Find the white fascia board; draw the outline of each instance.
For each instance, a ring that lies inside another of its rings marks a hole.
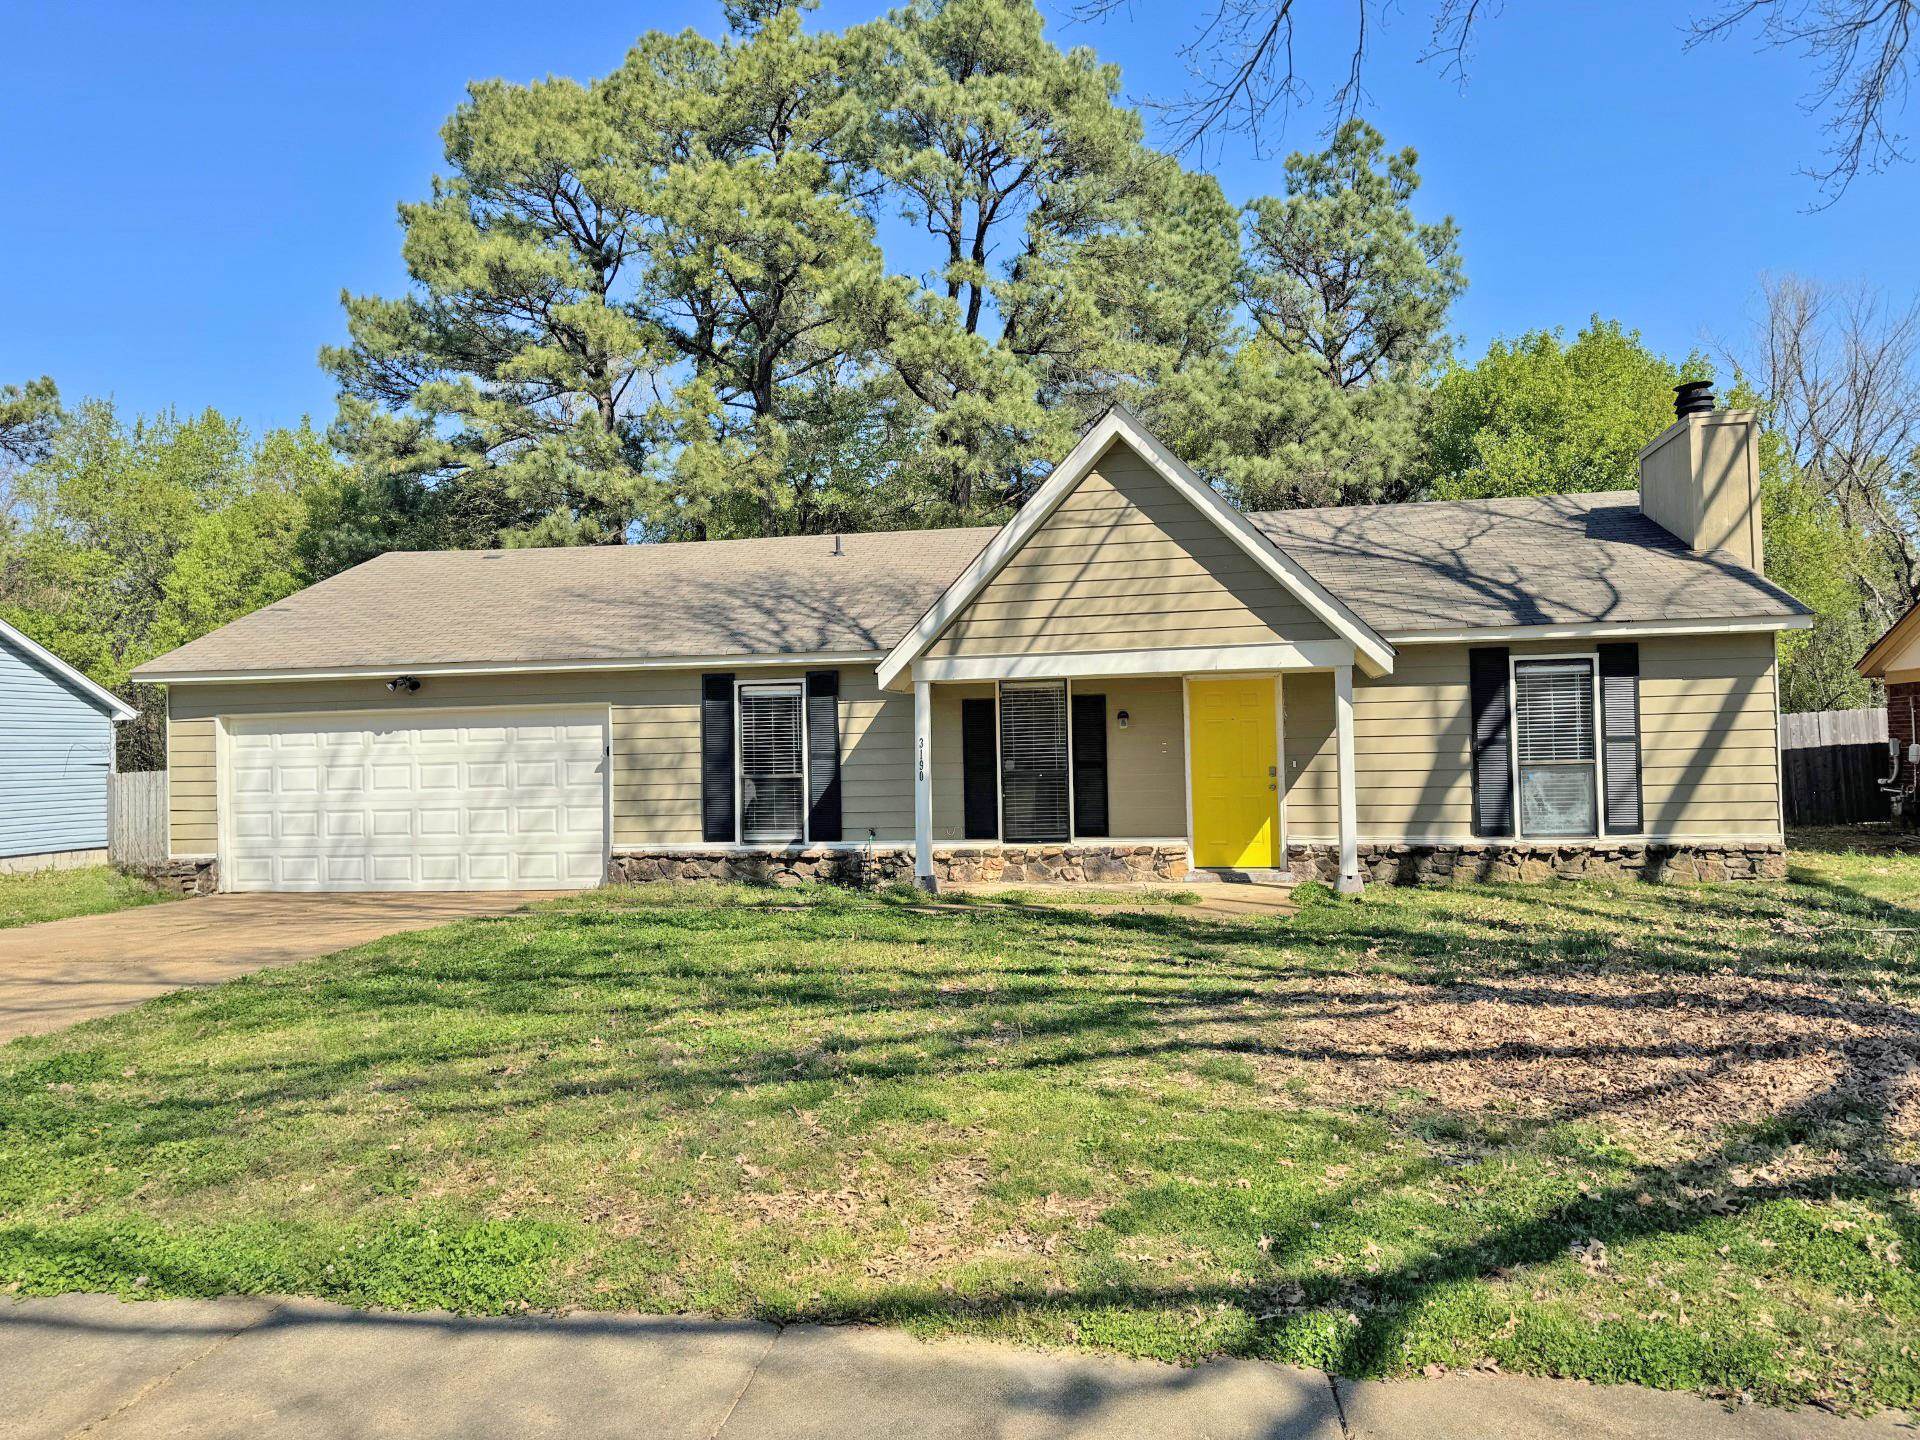
[[[81,691],[109,714],[116,724],[135,718],[135,709],[9,624],[0,620],[0,636],[31,659]]]
[[[1354,646],[1343,640],[1126,651],[955,657],[916,660],[912,666],[913,679],[941,683],[1129,676],[1235,674],[1329,669],[1355,663]]]
[[[139,676],[141,683],[180,685],[222,683],[286,682],[387,677],[406,674],[417,678],[678,669],[797,667],[811,665],[870,665],[879,662],[881,651],[857,651],[751,655],[689,656],[514,663],[464,662],[408,665],[403,663],[305,670],[240,670],[220,672],[152,673]]]
[[[881,663],[877,678],[882,689],[898,688],[896,684],[954,618],[982,591],[1062,502],[1114,440],[1122,440],[1244,550],[1264,570],[1355,649],[1360,666],[1373,677],[1392,672],[1393,648],[1166,448],[1124,408],[1115,407],[1094,424],[1024,507],[1004,526]]]
[[[1723,619],[1564,623],[1448,630],[1391,632],[1388,637],[1396,646],[1538,640],[1635,638],[1673,636],[1760,633],[1811,628],[1814,619],[1808,615]]]

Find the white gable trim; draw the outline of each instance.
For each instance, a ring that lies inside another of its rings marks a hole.
[[[133,708],[12,626],[0,620],[0,638],[78,690],[109,714],[115,723],[133,719],[137,713]]]
[[[898,688],[895,684],[1049,518],[1112,443],[1123,439],[1149,466],[1239,545],[1248,556],[1339,636],[1354,645],[1358,663],[1372,677],[1392,672],[1394,650],[1385,640],[1252,525],[1122,407],[1115,407],[1094,424],[1023,508],[992,539],[878,667],[878,681],[882,689]]]

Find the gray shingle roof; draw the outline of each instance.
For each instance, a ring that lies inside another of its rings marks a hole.
[[[529,664],[890,650],[994,534],[991,527],[847,535],[837,557],[830,536],[574,549],[390,553],[256,612],[137,669],[135,677],[467,664]],[[1250,516],[1256,525],[1374,628],[1384,634],[1572,622],[1788,617],[1805,612],[1791,597],[1723,555],[1696,556],[1639,511],[1633,491],[1593,495],[1267,512]]]
[[[1248,517],[1381,634],[1545,624],[1788,617],[1806,613],[1803,605],[1726,554],[1695,555],[1660,525],[1640,514],[1637,492],[1621,492],[1265,512]]]
[[[200,638],[134,672],[188,674],[468,663],[502,664],[884,650],[906,632],[995,532],[988,528],[846,535],[836,558],[832,536],[583,548],[389,553],[342,573]]]

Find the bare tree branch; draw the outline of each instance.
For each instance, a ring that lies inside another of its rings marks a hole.
[[[1763,281],[1765,313],[1758,327],[1756,369],[1770,405],[1770,423],[1785,438],[1796,465],[1834,500],[1849,524],[1879,538],[1901,562],[1901,595],[1881,598],[1892,617],[1920,595],[1920,298],[1901,306],[1869,287],[1831,287],[1790,276]]]
[[[1164,115],[1172,134],[1175,153],[1184,153],[1218,133],[1244,133],[1260,152],[1274,112],[1309,102],[1312,91],[1297,67],[1295,53],[1295,0],[1216,0],[1196,35],[1176,50],[1191,75],[1194,86],[1178,98],[1144,102]],[[1365,57],[1368,7],[1376,0],[1355,0],[1356,34],[1346,78],[1329,102],[1337,121],[1355,113],[1362,98],[1361,76]],[[1080,0],[1068,11],[1072,19],[1083,22],[1104,20],[1122,12],[1131,16],[1132,0]]]
[[[1825,167],[1805,169],[1826,196],[1821,208],[1838,200],[1861,172],[1877,173],[1908,158],[1902,137],[1888,126],[1904,110],[1911,81],[1912,47],[1920,20],[1920,0],[1738,0],[1723,11],[1694,24],[1687,48],[1725,37],[1751,23],[1757,25],[1767,47],[1797,50],[1819,73],[1805,104],[1810,113],[1823,113],[1830,142]]]
[[[1730,0],[1725,9],[1693,23],[1687,48],[1757,27],[1763,48],[1798,51],[1818,74],[1806,108],[1822,116],[1830,139],[1826,165],[1805,170],[1824,193],[1823,206],[1834,203],[1862,171],[1874,173],[1909,158],[1903,137],[1892,126],[1904,109],[1912,79],[1914,41],[1920,26],[1920,0]],[[1299,0],[1210,0],[1196,35],[1177,50],[1191,74],[1192,87],[1177,99],[1144,101],[1166,117],[1176,149],[1185,152],[1217,134],[1244,133],[1259,151],[1275,115],[1311,101],[1314,88],[1295,62]],[[1431,0],[1431,31],[1420,61],[1434,64],[1452,81],[1465,84],[1479,27],[1500,9],[1500,0]],[[1363,78],[1377,8],[1387,0],[1351,0],[1353,40],[1344,76],[1328,98],[1329,131],[1359,111],[1366,101]],[[1133,0],[1076,0],[1067,13],[1081,23],[1133,14]]]

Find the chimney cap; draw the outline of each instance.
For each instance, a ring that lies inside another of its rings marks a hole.
[[[1676,420],[1683,420],[1691,415],[1711,413],[1715,408],[1716,403],[1711,380],[1691,380],[1682,382],[1674,387],[1675,393],[1674,407]]]

